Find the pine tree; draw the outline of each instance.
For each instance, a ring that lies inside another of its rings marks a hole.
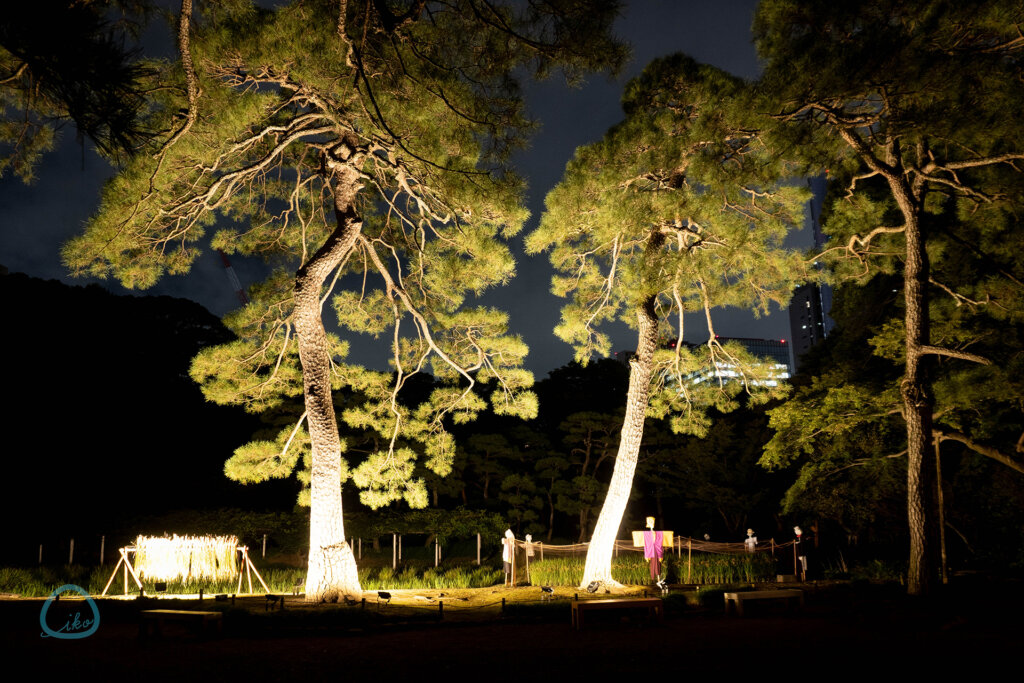
[[[1020,297],[1019,252],[1012,239],[1023,197],[1020,171],[1024,150],[1017,114],[1024,104],[1022,78],[1024,44],[1019,31],[1024,15],[1019,3],[999,0],[967,4],[939,0],[924,3],[895,0],[881,2],[769,0],[760,6],[754,27],[760,53],[766,59],[765,88],[776,96],[775,120],[787,125],[796,145],[813,135],[824,141],[822,161],[831,165],[833,174],[848,185],[847,197],[834,207],[826,230],[837,244],[826,252],[825,259],[843,259],[839,277],[892,270],[902,274],[903,308],[897,336],[904,368],[899,386],[901,408],[906,425],[908,509],[910,548],[908,593],[926,594],[935,578],[934,544],[928,539],[936,525],[928,499],[929,481],[924,461],[932,446],[934,406],[933,376],[938,357],[963,363],[990,363],[990,359],[970,351],[965,338],[933,343],[932,296],[951,297],[956,304],[993,309],[996,300],[1009,311]],[[978,253],[1003,265],[968,281],[960,290],[938,278],[933,262],[944,258],[941,242],[956,250]]]
[[[251,293],[252,303],[226,319],[240,339],[197,356],[191,372],[209,399],[261,411],[302,395],[306,412],[275,441],[249,444],[227,466],[250,478],[256,470],[281,476],[297,466],[307,439],[311,528],[306,600],[334,600],[360,590],[354,559],[344,535],[340,487],[350,476],[371,508],[402,499],[414,506],[426,505],[426,486],[413,476],[413,461],[421,451],[429,468],[443,474],[450,466],[454,446],[446,425],[471,419],[486,406],[481,388],[493,385],[490,398],[496,412],[527,417],[537,411],[530,373],[519,367],[527,348],[507,330],[507,316],[496,309],[468,306],[467,299],[513,276],[514,262],[504,240],[518,232],[526,215],[520,204],[521,183],[504,162],[527,128],[515,73],[563,68],[570,76],[621,61],[624,49],[606,36],[617,7],[613,2],[526,4],[477,0],[385,2],[378,0],[304,0],[270,11],[245,2],[208,5],[190,30],[191,5],[184,2],[179,25],[179,63],[163,65],[151,105],[154,128],[164,131],[149,153],[124,169],[105,189],[99,213],[63,253],[73,272],[116,277],[127,287],[150,287],[160,276],[188,271],[207,229],[221,219],[211,245],[226,252],[261,255],[282,266]],[[331,302],[342,328],[386,337],[393,372],[382,373],[342,364],[347,344],[325,330],[321,309],[346,275],[354,285],[335,294]],[[348,426],[380,433],[382,446],[351,471],[343,458],[332,392],[345,385],[364,400],[343,410]],[[401,388],[429,368],[438,383],[426,400],[411,408],[398,401]]]
[[[559,185],[548,196],[540,228],[528,237],[527,247],[534,252],[550,249],[552,262],[562,274],[553,280],[553,292],[573,299],[563,310],[557,334],[575,347],[579,363],[610,352],[608,337],[599,326],[620,318],[638,331],[636,354],[631,360],[627,404],[611,482],[590,544],[582,584],[596,580],[615,586],[610,570],[613,545],[629,497],[647,415],[668,417],[674,431],[702,435],[708,428],[707,407],[725,412],[735,407],[737,393],[746,390],[758,401],[782,394],[783,386],[770,386],[769,367],[736,345],[717,342],[712,321],[713,307],[738,306],[766,313],[772,301],[785,304],[793,286],[808,274],[802,257],[781,247],[786,233],[801,221],[806,191],[779,181],[795,171],[759,131],[771,122],[758,115],[757,93],[744,81],[680,55],[656,61],[628,86],[624,98],[625,121],[609,131],[601,141],[578,150]],[[694,349],[683,342],[685,313],[705,314],[708,342]],[[671,330],[672,343],[660,343],[662,330]],[[738,382],[725,381],[722,372],[735,372]]]
[[[41,0],[34,2],[9,4],[0,23],[0,176],[9,170],[26,182],[32,182],[39,158],[54,147],[61,123],[70,120],[75,124],[80,141],[87,137],[103,155],[114,157],[130,155],[149,134],[139,120],[145,103],[142,80],[148,73],[135,52],[126,46],[126,39],[136,32],[150,9],[147,0],[96,0],[88,3],[69,0]],[[116,9],[123,14],[121,22],[111,21]]]

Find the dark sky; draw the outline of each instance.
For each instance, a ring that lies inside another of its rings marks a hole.
[[[529,206],[533,215],[525,232],[535,227],[546,194],[560,177],[565,166],[577,147],[597,140],[622,117],[619,101],[624,84],[654,58],[679,51],[748,79],[757,77],[759,67],[749,32],[756,0],[631,0],[615,30],[633,46],[633,59],[616,80],[594,75],[582,88],[569,90],[557,77],[527,89],[528,106],[542,126],[530,149],[517,155],[516,164],[529,183]],[[58,258],[60,245],[78,231],[96,205],[102,183],[112,173],[109,167],[88,149],[83,152],[69,126],[57,151],[46,156],[38,169],[38,181],[29,187],[9,176],[0,181],[0,263],[13,272],[77,283],[67,276]],[[488,304],[498,304],[510,312],[512,328],[522,334],[531,349],[528,365],[541,379],[550,370],[571,360],[571,348],[552,334],[563,301],[548,292],[552,272],[545,255],[530,258],[520,252],[518,276],[508,288],[485,297]],[[237,302],[216,254],[207,250],[187,276],[167,277],[149,292],[193,299],[219,316],[236,306]],[[748,312],[722,311],[716,318],[716,332],[724,336],[785,338],[789,336],[788,317],[782,312],[757,321]],[[380,353],[380,343],[367,338],[352,339],[351,361],[382,368],[385,355]],[[235,258],[232,262],[244,287],[261,279],[267,270],[260,261]],[[616,349],[633,349],[632,334],[624,325],[613,334]],[[699,342],[707,330],[695,320],[688,327],[690,340]],[[111,290],[123,292],[116,283],[107,283]]]

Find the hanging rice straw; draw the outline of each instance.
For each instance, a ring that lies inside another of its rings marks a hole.
[[[234,578],[238,575],[237,556],[238,539],[234,536],[174,536],[172,537],[152,537],[140,536],[136,539],[135,568],[141,577],[152,580],[168,581],[183,580],[217,580]]]

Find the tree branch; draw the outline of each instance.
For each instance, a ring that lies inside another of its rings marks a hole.
[[[952,440],[961,443],[971,450],[979,454],[992,459],[1024,475],[1024,464],[1017,461],[995,448],[976,442],[966,435],[957,431],[951,431],[945,432],[939,429],[933,428],[932,433],[934,438],[941,440]]]
[[[938,355],[961,359],[985,365],[992,365],[991,361],[984,357],[966,352],[934,346],[923,345],[918,347],[919,354]]]

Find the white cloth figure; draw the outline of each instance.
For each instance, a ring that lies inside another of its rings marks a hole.
[[[744,542],[746,552],[755,552],[756,547],[758,540],[752,529],[747,529],[747,538]]]
[[[502,552],[503,566],[505,574],[505,585],[511,585],[513,569],[512,564],[514,549],[514,545],[515,541],[513,532],[509,529],[507,529],[502,540],[503,549]]]
[[[514,535],[510,529],[507,529],[503,538],[502,539],[503,550],[502,555],[503,562],[511,563],[512,558]]]

